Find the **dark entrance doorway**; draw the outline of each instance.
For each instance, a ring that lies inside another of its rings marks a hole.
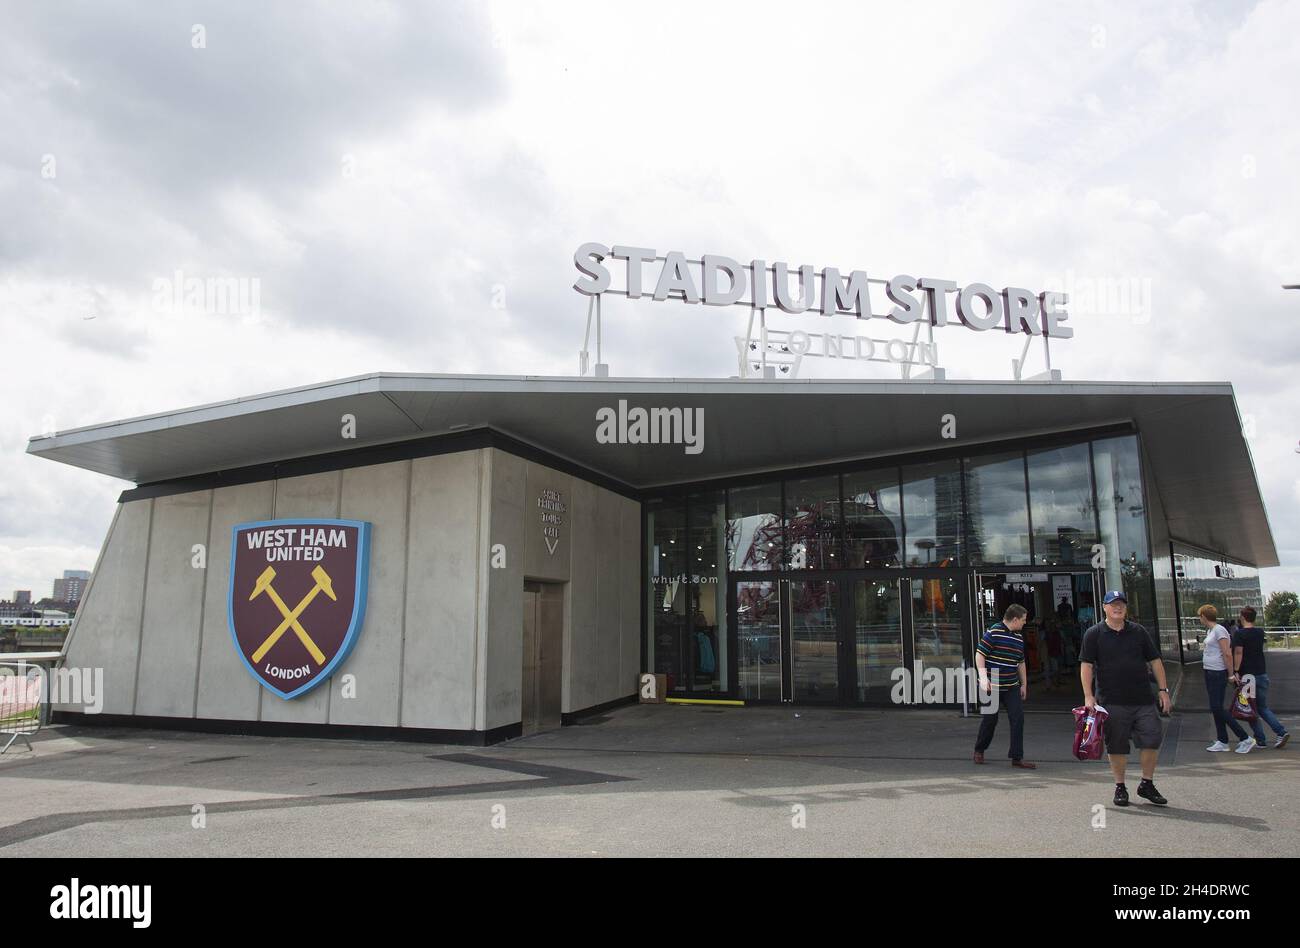
[[[1029,616],[1023,631],[1026,648],[1026,663],[1031,694],[1028,710],[1037,704],[1041,710],[1044,702],[1072,706],[1080,702],[1082,695],[1078,671],[1078,654],[1083,632],[1098,620],[1100,577],[1096,572],[1040,571],[983,573],[975,575],[977,618],[974,634],[976,641],[982,631],[1000,619],[1009,605],[1018,603],[1028,610]]]

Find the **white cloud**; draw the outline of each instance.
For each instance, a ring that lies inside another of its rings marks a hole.
[[[1260,432],[1251,447],[1278,544],[1292,585],[1300,569],[1297,428],[1300,294],[1278,288],[1300,279],[1298,127],[1287,121],[1300,73],[1294,53],[1300,7],[1267,1],[1248,8],[1182,5],[1160,10],[1114,4],[1048,11],[1026,4],[905,7],[666,4],[593,8],[587,3],[339,7],[137,5],[15,12],[0,39],[0,112],[11,117],[0,145],[0,329],[11,357],[1,385],[0,595],[54,548],[76,567],[99,541],[121,484],[21,455],[28,437],[49,423],[68,427],[374,370],[572,373],[584,323],[584,303],[570,289],[572,248],[590,239],[1034,286],[1054,275],[1131,280],[1151,291],[1146,319],[1101,314],[1075,322],[1076,339],[1052,353],[1068,378],[1230,379]],[[613,302],[607,309],[605,349],[616,374],[731,375],[742,316]],[[256,318],[158,312],[150,290],[173,273],[258,280],[261,307]],[[939,338],[953,377],[1008,377],[1007,341]],[[208,48],[189,46],[191,23],[207,23]],[[489,349],[466,345],[480,329],[503,341]],[[44,154],[57,156],[57,178],[40,177]]]

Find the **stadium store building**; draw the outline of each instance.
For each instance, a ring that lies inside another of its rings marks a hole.
[[[1256,569],[1279,562],[1229,384],[901,381],[602,379],[379,374],[33,438],[29,453],[129,480],[65,649],[67,664],[105,668],[105,711],[96,720],[270,733],[376,735],[488,742],[568,722],[571,716],[636,698],[642,673],[659,674],[670,696],[780,703],[890,704],[893,669],[969,666],[978,633],[1013,601],[1031,609],[1030,668],[1042,670],[1048,625],[1070,643],[1097,614],[1102,589],[1121,588],[1169,661],[1195,661],[1200,639],[1187,620],[1212,573],[1235,603],[1260,605]],[[639,441],[635,409],[681,409],[659,420],[702,419],[694,443]],[[1215,465],[1195,463],[1197,444],[1217,446]],[[64,719],[90,719],[68,706]]]

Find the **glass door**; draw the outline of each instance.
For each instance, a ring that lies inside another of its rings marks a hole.
[[[859,579],[852,584],[852,603],[855,688],[853,698],[859,703],[883,704],[891,701],[895,683],[895,668],[907,668],[904,650],[904,640],[899,578],[885,579]]]
[[[737,697],[742,700],[763,701],[778,701],[782,699],[782,587],[786,584],[775,580],[765,581],[739,581],[735,583],[735,603],[737,659]]]
[[[960,703],[969,700],[959,676],[962,669],[970,666],[974,657],[969,653],[962,615],[966,605],[963,590],[967,577],[948,575],[905,580],[910,592],[909,614],[914,658],[911,671],[922,676],[930,669],[938,669],[946,682],[953,682],[953,687],[944,686],[945,703]]]
[[[840,673],[842,638],[840,624],[840,583],[834,580],[784,581],[788,589],[790,606],[789,629],[792,700],[800,702],[836,702],[840,700]]]

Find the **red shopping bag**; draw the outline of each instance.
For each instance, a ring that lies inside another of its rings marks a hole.
[[[1073,753],[1076,758],[1082,760],[1096,760],[1101,758],[1104,747],[1104,723],[1109,713],[1099,705],[1092,710],[1085,707],[1077,707],[1073,709],[1075,720],[1075,734],[1073,744]]]
[[[1258,715],[1255,698],[1248,696],[1244,685],[1237,688],[1230,711],[1232,718],[1248,722],[1256,721]]]

